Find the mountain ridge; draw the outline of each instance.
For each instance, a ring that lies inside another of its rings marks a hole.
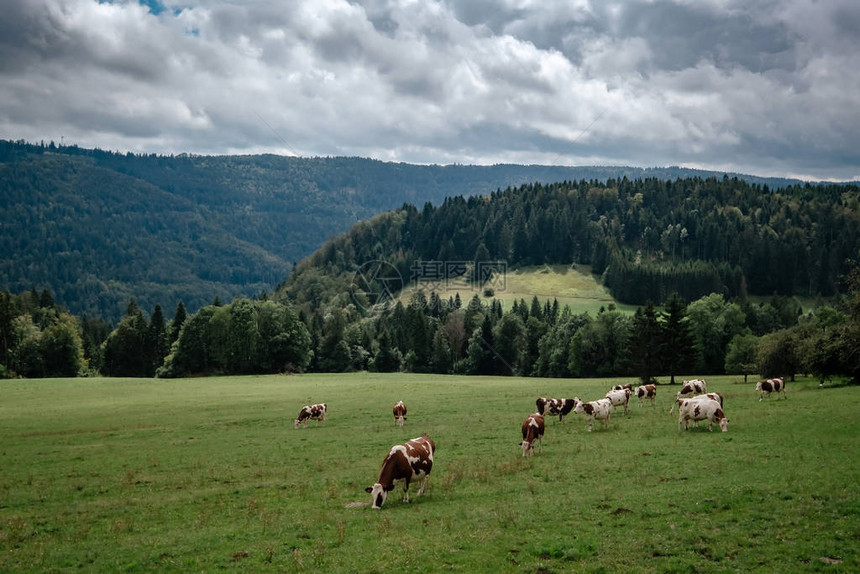
[[[217,298],[224,300],[269,292],[286,279],[293,265],[356,223],[405,204],[441,203],[446,197],[483,195],[533,182],[651,178],[736,177],[775,189],[805,183],[799,180],[734,175],[684,168],[647,168],[600,166],[569,167],[502,164],[487,166],[405,164],[365,158],[334,157],[298,158],[267,154],[214,156],[138,154],[0,140],[0,250],[7,255],[0,259],[0,288],[13,292],[48,289],[70,312],[118,320],[132,296],[148,311],[158,304],[169,310],[182,300],[191,312]]]

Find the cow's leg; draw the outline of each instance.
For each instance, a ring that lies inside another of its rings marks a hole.
[[[420,496],[423,495],[425,488],[429,478],[429,475],[425,475],[420,481],[420,483],[418,491],[416,495],[416,496]]]
[[[404,494],[403,502],[407,503],[411,502],[409,500],[408,493],[409,483],[409,479],[405,479],[404,482],[403,488]]]

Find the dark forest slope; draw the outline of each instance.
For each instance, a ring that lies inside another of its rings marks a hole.
[[[650,177],[668,179],[710,174],[677,168],[649,169],[608,167],[488,166],[420,166],[354,158],[294,158],[274,156],[166,156],[121,154],[68,146],[60,147],[0,141],[0,288],[12,292],[49,289],[70,311],[117,320],[133,296],[145,310],[159,303],[169,311],[182,299],[191,312],[219,297],[223,300],[270,291],[289,274],[292,263],[310,254],[327,240],[361,220],[404,204],[441,203],[445,197],[484,194],[525,183]],[[789,185],[792,181],[747,178],[774,188]]]
[[[394,268],[405,283],[415,280],[415,262],[467,262],[502,261],[509,269],[527,265],[577,263],[591,265],[617,300],[630,304],[661,303],[674,291],[688,301],[716,292],[731,297],[747,295],[832,295],[844,288],[841,282],[860,252],[860,188],[853,185],[798,185],[775,191],[734,178],[712,178],[612,180],[603,183],[583,181],[528,185],[493,193],[488,197],[450,198],[438,206],[426,205],[421,209],[409,206],[356,225],[351,231],[332,240],[296,268],[285,286],[287,296],[294,302],[312,306],[346,291],[356,269],[370,261],[382,261]]]

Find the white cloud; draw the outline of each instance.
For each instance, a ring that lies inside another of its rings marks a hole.
[[[803,0],[681,2],[628,0],[609,4],[585,1],[387,0],[298,0],[290,3],[163,0],[156,15],[137,2],[84,0],[7,0],[0,28],[0,138],[59,141],[111,149],[172,153],[298,153],[308,155],[354,155],[423,163],[532,163],[658,165],[683,164],[770,174],[801,173],[820,178],[850,178],[860,171],[859,54],[860,6],[851,0],[812,4]]]

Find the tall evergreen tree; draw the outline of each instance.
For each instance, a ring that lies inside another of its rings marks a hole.
[[[150,377],[155,374],[151,358],[146,351],[149,347],[149,326],[137,302],[132,298],[129,302],[126,315],[104,343],[104,366],[107,376]]]
[[[696,355],[693,338],[686,315],[686,306],[681,298],[674,293],[668,298],[661,316],[662,320],[658,339],[661,351],[663,371],[670,376],[670,384],[675,384],[675,375],[686,372],[693,367]]]
[[[390,333],[386,327],[379,334],[377,340],[378,348],[374,357],[374,367],[377,372],[394,372],[399,370],[399,359],[397,350],[393,346]]]
[[[439,327],[433,336],[431,360],[431,368],[434,373],[445,374],[452,372],[453,366],[451,347],[442,327]]]
[[[634,315],[630,343],[630,351],[631,365],[635,373],[639,377],[643,384],[651,384],[656,382],[656,375],[660,372],[661,366],[662,349],[660,347],[661,330],[653,303],[649,301],[644,308],[638,307]]]
[[[468,368],[470,374],[483,375],[490,375],[495,373],[495,368],[496,358],[494,352],[493,326],[488,314],[482,321],[480,328],[476,329],[470,338],[467,353]]]
[[[162,364],[169,351],[168,335],[166,330],[164,318],[161,306],[156,304],[151,317],[150,316],[148,349],[153,366],[153,374]]]
[[[496,325],[493,332],[493,350],[496,360],[496,374],[507,375],[522,375],[522,365],[527,349],[527,344],[525,327],[519,315],[512,313],[508,313],[501,318]]]

